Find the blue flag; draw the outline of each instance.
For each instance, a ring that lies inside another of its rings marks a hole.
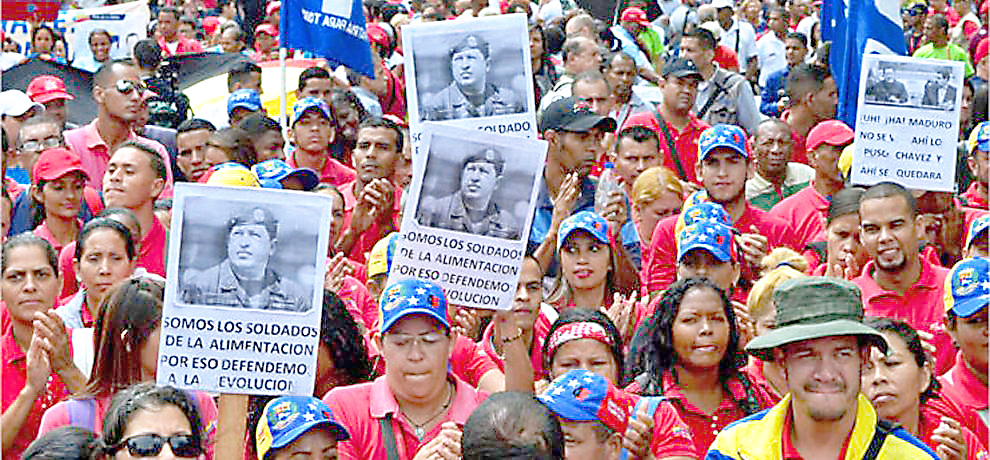
[[[361,0],[283,0],[280,10],[280,42],[285,48],[309,51],[332,62],[345,66],[363,75],[374,78],[374,69]]]
[[[833,77],[838,89],[838,105],[836,118],[855,128],[861,64],[864,55],[872,53],[906,55],[906,46],[900,12],[900,2],[896,0],[825,0],[821,14],[821,35],[823,40],[828,40],[832,42],[829,61]]]

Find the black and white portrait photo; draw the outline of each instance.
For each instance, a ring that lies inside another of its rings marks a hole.
[[[531,66],[528,60],[528,35],[524,21],[512,20],[506,21],[504,17],[494,21],[471,21],[472,28],[465,28],[464,22],[448,21],[418,25],[405,30],[413,63],[412,78],[408,88],[412,100],[411,105],[418,113],[417,121],[441,121],[491,117],[523,113],[531,110]]]
[[[957,103],[957,94],[960,87],[954,80],[961,80],[961,74],[957,77],[953,67],[942,62],[924,59],[894,60],[884,56],[867,64],[864,98],[864,104],[871,105],[894,106],[942,111],[953,111]]]
[[[284,201],[272,203],[224,200],[210,196],[187,197],[184,203],[181,248],[179,257],[177,301],[182,304],[216,307],[303,313],[313,308],[314,289],[319,288],[313,273],[319,273],[316,257],[319,228],[318,209],[301,205],[287,205]],[[299,216],[314,216],[311,221]]]

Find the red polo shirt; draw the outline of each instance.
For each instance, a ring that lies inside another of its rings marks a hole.
[[[660,221],[654,229],[649,249],[643,253],[643,264],[641,274],[641,282],[645,293],[663,290],[676,280],[677,264],[677,253],[675,233],[675,228],[678,216],[670,216]],[[770,249],[781,246],[788,246],[794,248],[792,241],[791,230],[788,222],[752,206],[747,203],[744,211],[740,219],[733,223],[733,227],[741,233],[750,233],[750,226],[754,226],[758,229],[759,233],[767,238]],[[745,292],[741,292],[742,300],[745,301]]]
[[[363,264],[367,262],[366,254],[370,252],[376,242],[384,236],[384,231],[377,219],[369,228],[358,237],[347,258]],[[343,228],[347,228],[350,223],[354,208],[357,202],[357,198],[354,191],[356,184],[356,180],[342,185],[339,188],[344,198],[344,210],[345,214]],[[399,217],[401,210],[401,203],[402,189],[395,186],[395,195],[393,203],[393,225],[397,230],[400,224]]]
[[[689,428],[699,452],[706,452],[714,441],[719,432],[732,422],[742,419],[746,416],[739,404],[748,398],[746,389],[743,384],[738,378],[734,377],[727,381],[723,387],[729,390],[713,414],[708,414],[690,402],[674,378],[672,372],[665,372],[662,378],[662,396],[666,397],[677,411],[680,418]],[[750,384],[750,395],[755,401],[761,410],[773,406],[772,398],[763,389],[756,385]],[[637,383],[633,382],[625,390],[634,394],[640,393],[641,389]]]
[[[320,177],[320,182],[340,187],[356,179],[356,172],[351,168],[331,157],[328,149],[326,152],[326,160],[321,171],[319,171]],[[285,161],[291,168],[299,168],[294,158],[297,151],[293,151]]]
[[[809,185],[773,206],[769,213],[790,223],[793,233],[793,240],[796,247],[803,248],[806,244],[817,241],[824,241],[826,225],[825,226],[830,200],[826,197],[821,195],[814,187],[814,180]]]
[[[919,257],[921,265],[921,273],[918,280],[902,294],[894,291],[888,291],[879,286],[872,276],[875,269],[875,261],[871,260],[866,265],[861,275],[851,281],[860,287],[865,315],[888,317],[902,320],[917,330],[925,330],[934,336],[933,344],[936,348],[936,375],[943,373],[952,365],[954,348],[943,326],[944,304],[943,296],[945,278],[950,270],[933,264],[925,258]]]
[[[95,126],[96,120],[76,129],[65,131],[64,136],[66,144],[70,150],[79,155],[83,169],[87,172],[88,179],[86,185],[98,191],[102,191],[102,182],[110,157],[110,148],[100,136]],[[164,147],[157,141],[139,136],[131,130],[127,140],[140,142],[153,148],[161,157],[166,169],[166,184],[159,198],[172,198],[172,185],[174,181],[170,158]]]
[[[668,122],[664,121],[669,131],[679,159],[687,180],[700,184],[695,175],[695,166],[698,160],[698,140],[702,132],[711,126],[691,113],[689,122],[684,131],[680,132]],[[633,126],[645,126],[652,130],[658,135],[660,146],[664,158],[663,165],[677,174],[678,171],[674,157],[657,117],[657,112],[642,112],[629,116],[621,129]]]
[[[962,424],[968,427],[981,438],[981,443],[987,444],[988,430],[987,420],[990,409],[988,405],[988,386],[979,381],[968,367],[960,352],[956,357],[954,366],[946,373],[938,378],[941,385],[941,393],[943,397],[961,410],[964,420],[957,420]]]
[[[934,451],[938,447],[938,442],[933,442],[932,437],[936,428],[940,425],[942,414],[931,408],[923,405],[920,409],[919,432],[916,437]],[[964,460],[985,460],[988,456],[987,450],[983,444],[978,438],[975,433],[965,426],[962,426],[962,435],[967,447],[967,455]]]
[[[62,250],[63,246],[52,232],[47,225],[47,219],[32,231],[33,234],[49,242],[58,254]],[[83,224],[82,220],[77,219],[77,229],[81,228]]]
[[[46,390],[37,397],[28,415],[14,440],[13,446],[3,452],[3,459],[19,459],[22,453],[35,438],[41,423],[42,416],[47,409],[68,396],[69,391],[56,373],[52,372],[49,378]],[[2,374],[2,409],[4,413],[16,399],[26,383],[26,354],[18,345],[13,337],[12,327],[8,325],[4,328],[4,333],[0,341],[2,348],[3,367]]]
[[[466,383],[449,374],[447,379],[456,386],[456,394],[453,398],[450,407],[437,425],[425,435],[421,442],[415,435],[413,427],[402,414],[385,376],[381,376],[372,382],[335,388],[324,396],[323,400],[331,409],[336,420],[345,427],[350,435],[350,440],[338,442],[338,454],[342,460],[389,460],[380,422],[389,415],[394,434],[399,460],[411,460],[415,455],[416,451],[439,434],[443,422],[454,422],[462,425],[477,406],[489,395],[476,390]]]
[[[978,189],[978,184],[974,181],[961,196],[965,201],[965,206],[974,208],[987,209],[990,205],[986,199],[979,194]]]

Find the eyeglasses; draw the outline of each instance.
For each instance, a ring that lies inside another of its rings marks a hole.
[[[129,80],[120,79],[115,84],[115,89],[119,92],[124,95],[129,95],[133,91],[137,90],[141,94],[142,94],[149,89],[145,84]]]
[[[194,458],[198,456],[202,453],[202,449],[195,439],[192,435],[175,435],[167,437],[163,437],[157,434],[144,434],[131,437],[113,446],[110,452],[112,454],[125,447],[128,449],[129,454],[133,457],[155,457],[160,454],[166,442],[170,445],[172,453],[178,457],[185,458]]]
[[[438,332],[433,332],[419,335],[402,334],[402,333],[387,334],[385,337],[385,342],[402,351],[409,351],[417,344],[421,344],[423,350],[433,350],[439,347],[446,335]]]
[[[41,140],[32,140],[26,141],[20,146],[19,150],[26,152],[35,152],[49,148],[53,148],[62,146],[64,141],[62,136],[57,135],[51,136]]]

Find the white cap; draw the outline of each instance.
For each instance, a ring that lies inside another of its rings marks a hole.
[[[7,116],[19,116],[23,115],[30,110],[35,107],[43,111],[45,107],[41,104],[32,102],[28,95],[22,91],[14,89],[0,92],[0,114]]]
[[[710,3],[715,9],[728,8],[735,8],[733,0],[714,0]]]
[[[719,24],[715,21],[707,21],[699,26],[699,27],[706,30],[710,31],[713,35],[716,42],[720,40],[723,31]]]

